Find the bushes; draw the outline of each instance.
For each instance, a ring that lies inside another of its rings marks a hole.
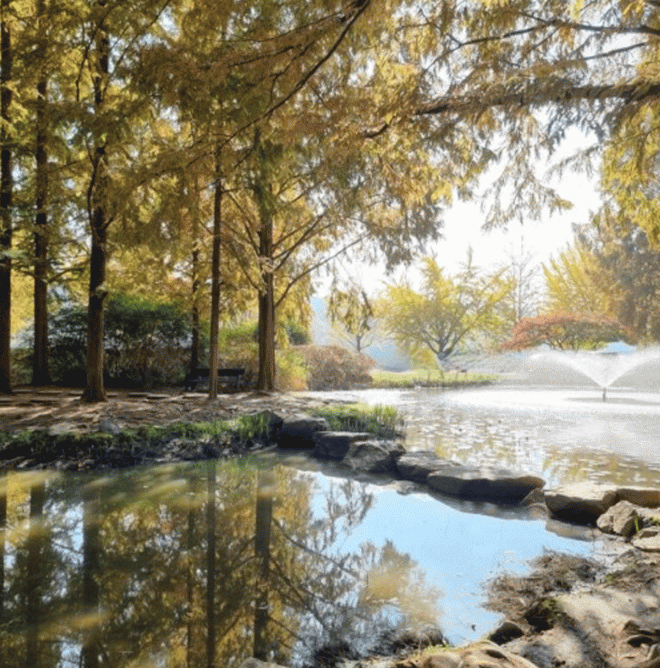
[[[348,389],[372,384],[369,370],[376,365],[370,358],[363,354],[356,354],[338,346],[327,346],[305,345],[294,348],[304,358],[307,369],[307,382],[310,390]]]
[[[165,304],[143,298],[120,295],[107,301],[105,313],[105,346],[106,352],[105,367],[108,386],[148,387],[178,379],[187,363],[191,334],[190,318],[175,304]],[[84,386],[86,378],[87,312],[83,306],[69,305],[63,307],[49,318],[49,327],[51,376],[55,382],[75,386]]]

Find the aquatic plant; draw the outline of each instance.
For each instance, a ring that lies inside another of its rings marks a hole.
[[[390,439],[398,436],[403,426],[403,418],[394,407],[381,405],[371,406],[360,404],[345,404],[336,406],[318,408],[311,412],[315,415],[322,417],[328,422],[330,429],[338,431],[366,432],[374,434],[377,438]]]

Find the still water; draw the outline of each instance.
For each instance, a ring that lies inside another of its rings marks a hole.
[[[322,643],[340,638],[365,652],[387,629],[416,624],[437,624],[454,644],[480,637],[497,624],[498,616],[482,608],[484,583],[500,571],[523,572],[527,561],[547,549],[586,555],[599,554],[605,547],[587,533],[532,518],[523,511],[450,501],[390,480],[344,478],[338,469],[301,458],[272,456],[258,460],[202,463],[129,470],[100,476],[23,473],[9,474],[2,480],[6,493],[0,496],[1,555],[0,660],[1,668],[103,666],[234,666],[255,652],[290,666],[311,665],[313,653]],[[632,422],[640,439],[633,454],[598,435],[599,424],[621,422],[612,433],[630,434],[631,420],[608,409],[549,407],[523,403],[523,397],[469,393],[373,393],[361,397],[376,403],[396,403],[408,414],[408,447],[430,449],[463,461],[504,463],[558,481],[595,476],[616,481],[658,481],[659,463],[652,437],[657,416],[652,413]],[[585,415],[593,421],[594,429],[583,429]]]
[[[333,397],[398,406],[406,417],[406,448],[432,450],[440,456],[470,464],[502,466],[542,477],[549,486],[589,480],[619,484],[660,485],[660,393],[635,390],[623,387],[608,390],[607,401],[603,403],[600,389],[593,387],[528,387],[499,385],[480,389],[453,391],[431,390],[370,390],[358,392],[333,393]]]

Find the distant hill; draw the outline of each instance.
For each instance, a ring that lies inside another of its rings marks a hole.
[[[319,345],[337,344],[348,347],[333,331],[327,313],[325,301],[322,297],[312,297],[311,305],[313,313],[311,327],[311,332],[312,343]],[[374,360],[378,366],[384,369],[395,371],[403,371],[411,368],[411,364],[405,355],[401,353],[395,343],[386,339],[364,349],[363,352]]]

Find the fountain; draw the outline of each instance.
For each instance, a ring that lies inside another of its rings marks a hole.
[[[544,365],[548,362],[555,363],[569,367],[589,378],[602,389],[602,400],[606,401],[608,388],[613,385],[616,381],[630,371],[660,358],[660,349],[644,349],[632,352],[626,352],[622,353],[608,349],[599,351],[554,351],[534,354],[530,358],[530,363]]]

